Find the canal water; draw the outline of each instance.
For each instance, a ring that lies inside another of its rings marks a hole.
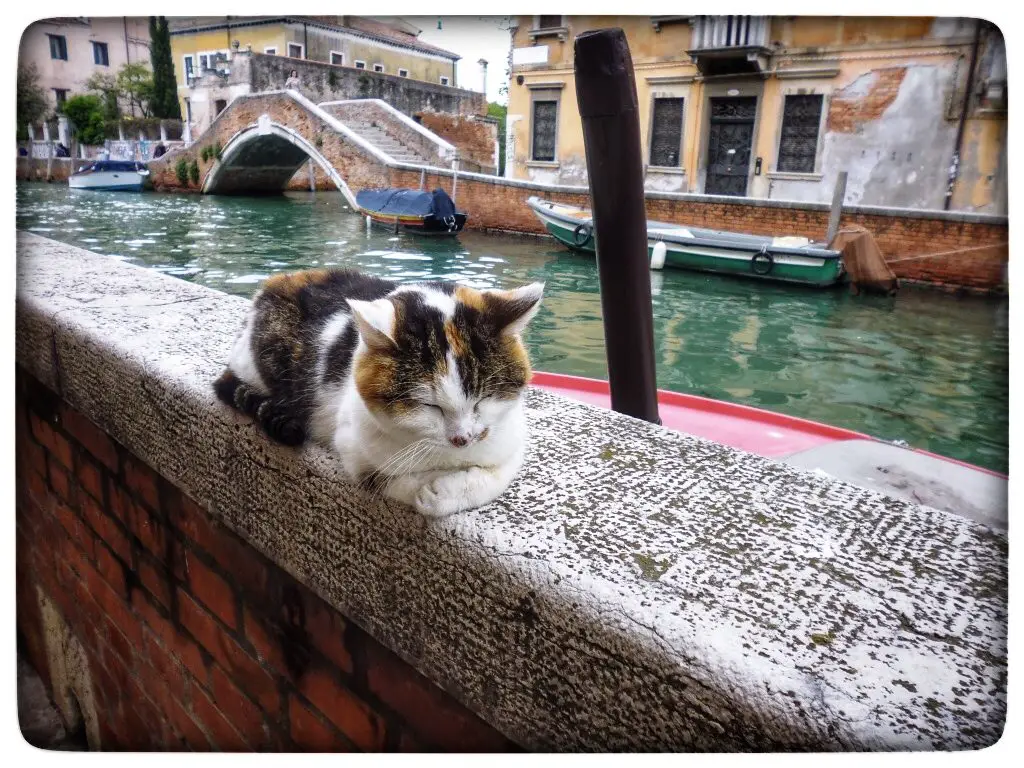
[[[816,290],[670,270],[651,273],[658,385],[662,388],[755,406],[868,433],[1001,471],[1007,471],[1008,411],[1008,310],[1006,299],[961,298],[907,287],[896,297],[852,297],[844,290]],[[326,266],[353,267],[400,281],[455,279],[475,287],[511,287],[535,280],[547,283],[542,309],[524,336],[536,370],[607,378],[597,272],[593,257],[571,253],[546,238],[464,233],[457,238],[431,239],[367,227],[337,193],[289,193],[280,197],[246,198],[150,193],[108,193],[71,190],[60,184],[18,183],[17,227],[233,294],[249,296],[268,275],[284,270]]]

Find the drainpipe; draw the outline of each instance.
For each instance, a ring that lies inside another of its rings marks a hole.
[[[124,38],[126,49],[126,63],[130,63],[130,58],[129,39],[127,27],[127,17],[122,17],[123,19]]]
[[[950,209],[954,188],[959,175],[960,158],[966,122],[971,102],[975,71],[980,44],[982,20],[977,19],[975,33],[967,79],[964,103],[959,121],[946,195],[944,203],[944,210]]]
[[[308,37],[307,24],[303,21],[304,44],[303,42],[303,56],[305,59],[309,59],[308,50]]]
[[[230,16],[226,16],[226,28],[227,44],[227,48],[229,52],[229,56],[232,49],[231,46],[231,37]]]

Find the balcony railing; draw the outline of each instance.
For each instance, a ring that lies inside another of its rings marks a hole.
[[[693,24],[692,49],[699,50],[757,47],[768,47],[768,16],[735,16],[704,16],[696,17]]]

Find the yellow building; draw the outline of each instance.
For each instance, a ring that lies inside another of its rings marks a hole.
[[[585,155],[573,73],[573,38],[586,30],[620,26],[627,36],[635,70],[647,190],[830,202],[838,172],[848,172],[846,202],[911,208],[952,208],[994,213],[1006,213],[1006,65],[1002,35],[994,25],[974,19],[711,16],[520,16],[513,30],[507,132],[507,176],[541,183],[579,185],[587,183]]]
[[[385,21],[351,16],[303,16],[299,17],[190,17],[171,20],[171,46],[183,116],[191,83],[205,71],[215,69],[218,58],[223,62],[236,50],[288,57],[372,71],[455,87],[458,55],[420,41],[418,28],[396,19]]]

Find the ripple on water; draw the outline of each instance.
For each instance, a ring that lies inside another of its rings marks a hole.
[[[1006,301],[952,298],[939,294],[904,289],[898,297],[851,297],[842,291],[817,291],[668,270],[651,275],[658,385],[663,388],[729,400],[841,426],[1005,471],[1008,436],[1008,325]],[[366,227],[363,217],[345,211],[339,194],[290,194],[274,199],[119,193],[74,194],[61,185],[17,184],[17,227],[142,264],[236,295],[251,296],[255,286],[275,271],[300,269],[318,263],[360,269],[404,282],[425,279],[454,279],[477,288],[510,287],[536,281],[547,283],[542,308],[524,336],[536,369],[595,377],[607,376],[596,267],[593,259],[563,250],[547,239],[463,233],[457,238],[426,238],[382,227]]]

